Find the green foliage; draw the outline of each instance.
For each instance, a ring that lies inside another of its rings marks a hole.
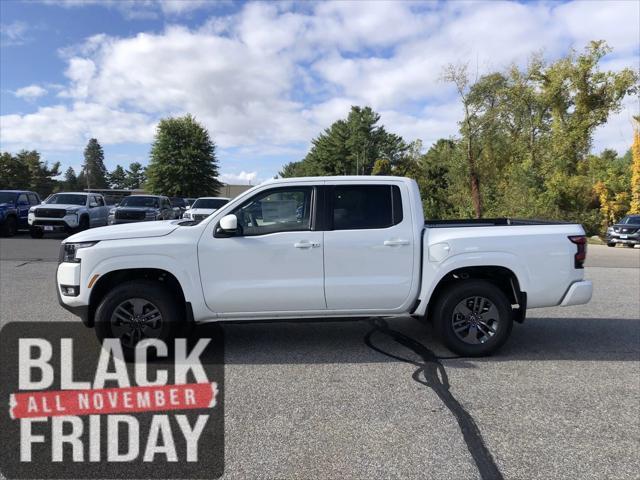
[[[150,192],[172,196],[195,197],[211,195],[215,195],[221,186],[217,179],[218,173],[218,164],[215,152],[215,146],[206,129],[199,124],[190,114],[183,117],[162,119],[159,123],[151,152],[151,158],[147,171],[147,180],[146,187]]]
[[[82,190],[82,186],[80,185],[75,171],[72,167],[68,167],[68,168],[65,172],[64,176],[64,180],[58,185],[58,191],[75,191]]]
[[[118,164],[115,169],[110,173],[108,175],[108,179],[110,188],[115,189],[122,189],[126,188],[127,180],[127,175],[123,167]]]
[[[5,152],[0,155],[0,188],[7,189],[26,189],[34,191],[43,196],[49,195],[56,188],[57,182],[54,178],[59,175],[60,164],[58,161],[50,167],[47,162],[41,161],[40,154],[36,151],[29,151],[23,150],[15,155]]]
[[[84,162],[81,174],[79,175],[78,182],[86,188],[102,189],[108,188],[108,173],[104,163],[104,153],[102,147],[95,138],[91,138],[88,143],[84,151]]]
[[[619,111],[624,97],[638,94],[638,77],[630,68],[617,72],[600,71],[599,62],[610,50],[604,42],[592,42],[581,54],[574,51],[548,65],[541,55],[533,55],[524,69],[515,65],[503,72],[492,72],[473,81],[469,80],[466,66],[448,66],[443,77],[455,86],[463,108],[459,138],[438,140],[424,154],[419,140],[408,145],[402,138],[388,133],[383,126],[378,125],[379,116],[369,108],[353,107],[347,119],[335,122],[313,141],[312,149],[303,160],[286,165],[280,173],[283,177],[317,175],[362,174],[409,176],[417,180],[421,190],[426,218],[502,216],[558,219],[583,223],[588,233],[593,234],[627,211],[640,182],[640,160],[635,163],[636,187],[631,186],[632,157],[630,153],[620,156],[612,150],[606,150],[599,155],[589,155],[595,129],[606,122],[610,114]],[[640,136],[636,150],[640,159]]]
[[[387,132],[383,126],[377,126],[380,116],[369,107],[361,107],[353,106],[346,119],[336,121],[320,135],[312,141],[312,148],[303,160],[285,165],[279,175],[283,177],[325,175],[371,175],[375,164],[377,160],[386,160],[392,165],[401,161],[408,147],[400,136]]]
[[[131,189],[142,189],[146,179],[146,172],[144,167],[138,162],[132,162],[129,167],[126,171],[126,176],[124,184],[124,188]]]

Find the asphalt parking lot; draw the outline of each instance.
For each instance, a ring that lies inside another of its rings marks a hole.
[[[596,286],[591,304],[573,307],[530,310],[525,325],[515,325],[511,339],[499,355],[484,359],[457,359],[433,340],[429,325],[416,320],[390,319],[383,325],[366,321],[297,323],[292,322],[225,325],[225,478],[405,478],[462,479],[491,478],[493,466],[508,479],[637,479],[640,466],[640,250],[590,245],[586,273]],[[0,239],[0,322],[77,320],[57,304],[53,283],[60,239],[34,240],[23,234],[12,239]],[[400,345],[395,339],[408,337],[421,344],[422,359]],[[426,383],[412,380],[415,369],[424,368]],[[376,348],[413,361],[417,366],[379,353]],[[493,465],[481,464],[485,453],[493,460]]]

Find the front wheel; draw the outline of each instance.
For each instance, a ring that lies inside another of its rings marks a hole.
[[[30,236],[35,239],[39,239],[43,238],[44,234],[44,232],[41,228],[37,227],[31,227],[30,230]]]
[[[15,216],[10,216],[6,218],[4,224],[0,228],[0,233],[4,236],[8,237],[12,237],[16,234],[17,230],[17,222]]]
[[[509,337],[513,324],[513,318],[511,306],[504,293],[492,283],[482,280],[465,280],[454,284],[440,296],[433,309],[433,317],[435,329],[446,346],[458,355],[472,357],[490,355],[500,348]]]
[[[611,242],[606,244],[608,245],[606,246],[611,247],[615,247],[616,245],[616,243]]]
[[[83,215],[80,219],[79,224],[76,231],[80,232],[86,230],[90,228],[90,221],[88,217]]]
[[[171,292],[162,283],[146,280],[136,280],[123,283],[109,292],[100,303],[95,313],[95,328],[97,337],[101,342],[107,338],[119,338],[126,359],[134,359],[136,344],[145,339],[158,339],[164,341],[170,349],[171,344],[178,332],[179,327],[183,322],[181,311]]]

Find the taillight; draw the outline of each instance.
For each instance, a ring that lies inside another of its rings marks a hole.
[[[584,268],[584,263],[586,259],[586,253],[587,245],[586,236],[568,236],[569,240],[577,246],[577,251],[574,257],[574,267],[580,269]]]

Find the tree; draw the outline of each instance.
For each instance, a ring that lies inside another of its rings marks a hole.
[[[63,188],[68,191],[76,191],[82,189],[82,185],[79,185],[78,179],[74,169],[71,167],[67,167],[69,168],[65,171],[64,178],[62,185]]]
[[[129,167],[126,171],[125,188],[130,189],[140,189],[143,185],[146,180],[146,176],[144,167],[138,162],[132,162]]]
[[[633,137],[632,152],[631,179],[631,199],[629,213],[636,214],[640,214],[640,117],[635,117],[635,125]]]
[[[127,175],[125,171],[121,165],[117,165],[115,169],[108,175],[108,179],[110,187],[114,189],[122,189],[126,188]]]
[[[222,184],[217,180],[218,172],[218,163],[215,153],[215,144],[210,138],[208,131],[203,127],[190,115],[181,117],[169,118],[160,121],[152,147],[150,163],[147,169],[147,189],[154,193],[160,193],[172,196],[193,197],[216,195]]]
[[[38,193],[42,196],[47,196],[55,190],[57,182],[54,178],[60,174],[60,162],[55,162],[50,169],[48,163],[41,161],[40,153],[34,150],[30,151],[23,150],[16,155],[17,160],[27,169],[29,176],[29,183],[28,188]]]
[[[84,188],[97,188],[101,189],[108,188],[108,182],[107,178],[108,174],[107,170],[104,164],[104,153],[102,147],[95,138],[91,138],[88,143],[84,151],[84,162],[82,171],[80,177],[80,181]]]
[[[29,171],[24,164],[15,156],[8,152],[3,152],[0,156],[0,184],[2,188],[11,189],[24,189],[29,187],[30,183],[30,176]]]

